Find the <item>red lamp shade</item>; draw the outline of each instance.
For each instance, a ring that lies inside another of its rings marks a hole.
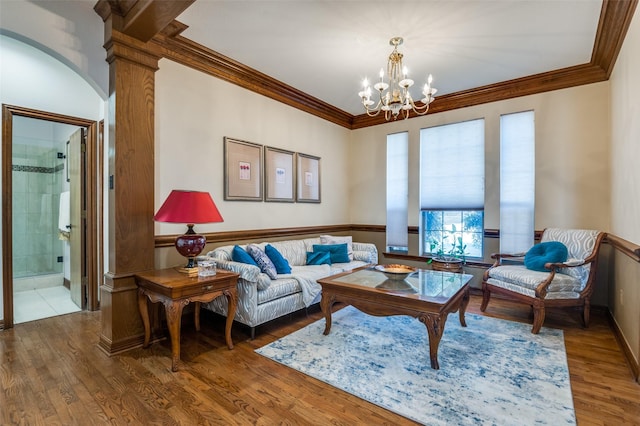
[[[190,273],[195,269],[195,264],[194,259],[204,248],[207,240],[204,236],[196,234],[193,229],[194,224],[199,223],[204,223],[223,222],[223,219],[213,200],[208,192],[204,192],[180,190],[173,190],[169,195],[154,217],[154,220],[161,222],[180,223],[185,223],[188,227],[188,231],[183,235],[176,238],[175,244],[177,251],[189,260],[184,271]]]

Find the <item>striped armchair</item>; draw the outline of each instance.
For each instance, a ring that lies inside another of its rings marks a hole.
[[[537,334],[543,325],[546,307],[561,306],[559,307],[575,306],[582,307],[584,326],[588,327],[590,310],[590,299],[593,292],[597,266],[599,249],[605,233],[593,230],[549,228],[544,231],[540,242],[557,241],[562,243],[567,247],[568,259],[561,263],[545,263],[544,268],[548,271],[542,272],[528,269],[523,265],[512,262],[503,265],[503,260],[522,260],[526,254],[491,254],[495,262],[484,274],[482,285],[483,298],[480,311],[486,311],[492,293],[496,293],[532,306],[534,316],[532,333]]]

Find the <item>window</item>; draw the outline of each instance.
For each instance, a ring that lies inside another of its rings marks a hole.
[[[408,132],[392,134],[387,136],[386,193],[386,207],[387,211],[386,224],[386,243],[388,251],[400,251],[404,252],[408,251]]]
[[[500,252],[507,253],[525,252],[534,244],[534,210],[535,188],[535,124],[533,111],[501,115],[500,125]]]
[[[420,231],[420,251],[423,255],[437,252],[433,243],[446,252],[461,238],[466,257],[483,257],[484,200],[484,118],[470,121],[422,129],[420,136],[420,199],[421,210]]]

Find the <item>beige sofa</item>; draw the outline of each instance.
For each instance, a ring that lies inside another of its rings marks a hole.
[[[349,263],[339,263],[315,265],[307,265],[307,252],[313,252],[313,246],[322,244],[321,237],[296,240],[256,243],[263,251],[268,243],[272,245],[288,262],[291,267],[291,274],[278,274],[276,279],[271,279],[256,266],[232,260],[233,245],[219,247],[198,258],[215,260],[218,268],[233,271],[240,275],[238,282],[238,306],[236,311],[235,320],[251,328],[251,338],[255,337],[255,327],[266,322],[307,307],[320,301],[321,286],[315,280],[369,264],[378,264],[378,253],[375,244],[353,242]],[[219,298],[201,307],[225,316],[227,315],[227,298]],[[240,245],[244,250],[249,245]]]

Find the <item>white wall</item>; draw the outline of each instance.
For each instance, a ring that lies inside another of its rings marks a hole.
[[[421,128],[484,117],[485,121],[485,228],[499,228],[499,172],[500,114],[534,109],[536,124],[536,207],[535,226],[537,230],[553,226],[590,228],[608,231],[610,226],[609,165],[609,83],[605,82],[497,102],[404,120],[353,131],[349,156],[353,159],[350,177],[351,223],[385,224],[385,172],[386,134],[402,131],[409,131],[409,226],[419,225],[419,132]]]
[[[347,179],[350,164],[348,156],[349,130],[283,104],[163,58],[156,73],[155,118],[155,211],[159,208],[172,189],[190,189],[210,192],[224,219],[223,223],[197,225],[195,230],[201,232],[311,226],[349,223],[349,183]],[[236,201],[224,201],[223,140],[225,136],[264,145],[321,157],[321,204]],[[184,225],[156,223],[156,235],[183,233],[187,229]]]
[[[611,144],[611,188],[612,208],[611,229],[612,233],[635,244],[640,245],[640,160],[640,62],[640,8],[635,13],[611,77],[611,119],[612,123]],[[610,295],[610,308],[618,325],[623,331],[624,336],[637,361],[640,357],[640,266],[624,254],[616,253],[614,270],[611,277],[613,291]]]
[[[0,35],[0,88],[0,103],[99,121],[104,117],[105,102],[90,84],[67,66],[42,51],[10,37]],[[2,311],[2,292],[0,292],[0,319],[4,318]]]

